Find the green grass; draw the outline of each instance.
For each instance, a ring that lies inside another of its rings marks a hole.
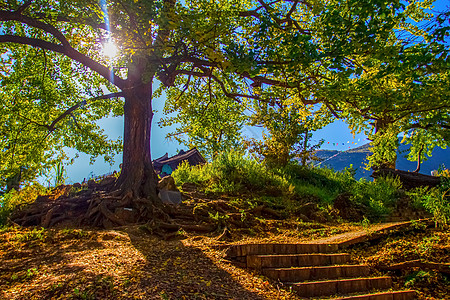
[[[240,194],[251,195],[251,199],[246,201],[247,207],[264,204],[270,207],[283,209],[287,212],[295,212],[298,205],[307,202],[314,202],[321,208],[328,209],[333,203],[337,196],[344,193],[351,194],[351,201],[366,209],[366,217],[371,221],[376,220],[390,213],[395,207],[398,200],[403,194],[399,191],[401,185],[398,179],[388,178],[379,178],[375,183],[364,180],[356,181],[354,178],[355,170],[351,167],[338,172],[327,168],[320,168],[306,167],[293,162],[281,169],[269,169],[257,161],[238,152],[228,152],[220,155],[210,163],[205,165],[192,167],[185,163],[180,166],[172,175],[179,186],[186,182],[197,183],[206,193],[219,193]]]
[[[214,192],[235,193],[243,190],[256,191],[263,189],[277,188],[281,193],[289,191],[287,181],[281,176],[274,173],[255,160],[244,156],[241,152],[232,152],[223,153],[210,163],[205,165],[192,167],[186,162],[182,163],[172,174],[177,185],[181,185],[186,182],[197,183],[204,187],[205,192]]]
[[[422,187],[412,190],[407,193],[411,200],[414,206],[419,209],[422,208],[432,214],[435,222],[435,227],[439,226],[444,227],[450,225],[450,179],[447,177],[443,177],[442,181],[440,186],[433,188]]]

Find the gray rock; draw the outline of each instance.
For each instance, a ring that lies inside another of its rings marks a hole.
[[[178,205],[182,203],[181,193],[177,191],[161,190],[160,191],[158,195],[162,201],[163,203],[167,204]]]

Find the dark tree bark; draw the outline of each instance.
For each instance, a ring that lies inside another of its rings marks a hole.
[[[144,197],[156,195],[156,176],[153,171],[150,148],[150,137],[151,123],[153,115],[150,98],[151,92],[151,88],[141,87],[130,89],[125,97],[124,116],[124,139],[122,171],[118,181],[118,186],[125,191],[132,191],[135,197]]]
[[[153,76],[155,72],[151,73],[148,82],[144,82],[142,78],[144,73],[148,70],[146,58],[135,57],[130,65],[128,77],[129,86],[124,90],[125,94],[124,117],[124,131],[122,171],[116,186],[125,194],[131,192],[133,197],[150,199],[155,204],[160,202],[157,196],[157,177],[154,171],[152,163],[150,142],[151,132],[151,124],[153,116],[152,105],[152,84]]]
[[[414,173],[418,173],[420,171],[421,167],[421,155],[424,148],[424,145],[422,145],[420,150],[419,151],[417,159],[417,167],[415,171],[414,172]]]

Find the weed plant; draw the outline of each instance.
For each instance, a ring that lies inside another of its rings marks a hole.
[[[181,185],[187,182],[200,184],[204,187],[206,192],[218,192],[235,193],[243,190],[256,191],[264,189],[268,187],[276,187],[282,191],[288,191],[288,185],[285,179],[271,171],[254,159],[249,158],[245,156],[240,152],[234,151],[219,154],[211,163],[205,165],[192,167],[186,162],[182,163],[172,174],[177,185]]]
[[[351,186],[355,184],[354,176],[355,172],[353,168],[347,168],[340,172],[325,167],[321,168],[313,168],[306,166],[302,166],[295,163],[290,163],[284,168],[277,171],[283,177],[291,184],[295,186],[295,191],[299,196],[304,197],[312,196],[321,200],[322,204],[332,204],[334,199],[340,194],[348,191]]]
[[[17,208],[21,208],[35,201],[38,196],[47,194],[48,190],[41,185],[38,184],[28,185],[24,187],[19,191],[13,189],[7,193],[0,196],[0,226],[6,223],[8,217],[13,210]]]
[[[395,207],[397,200],[401,197],[401,193],[398,191],[403,187],[398,177],[378,177],[375,182],[372,182],[362,179],[352,186],[352,192],[353,195],[351,199],[356,203],[362,204],[368,208],[368,219],[377,219],[390,213]]]
[[[435,188],[431,188],[423,187],[417,188],[407,193],[412,200],[413,205],[417,208],[422,208],[432,214],[435,222],[436,227],[440,226],[443,227],[450,225],[450,178],[446,177],[441,177],[441,185]]]

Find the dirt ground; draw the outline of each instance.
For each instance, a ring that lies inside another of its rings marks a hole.
[[[214,242],[213,238],[197,236],[187,238],[183,240],[165,241],[149,235],[135,226],[116,230],[103,231],[80,229],[53,229],[47,230],[35,228],[20,229],[10,228],[3,231],[0,236],[0,299],[297,299],[296,296],[258,276],[222,260],[223,252],[211,246]]]
[[[364,229],[356,224],[327,225],[301,222],[289,229],[274,221],[272,230],[256,235],[239,235],[239,240],[218,240],[220,232],[208,235],[181,233],[176,240],[167,241],[149,234],[139,226],[122,227],[112,230],[74,229],[52,229],[13,227],[0,229],[0,299],[300,299],[280,283],[272,281],[255,273],[235,266],[224,259],[224,244],[243,242],[297,242],[321,239],[344,232],[351,232]],[[352,250],[354,261],[368,263],[374,268],[382,263],[398,262],[406,252],[405,259],[425,258],[430,259],[437,255],[443,263],[449,258],[449,248],[450,232],[435,230],[429,232],[389,238],[377,245]],[[431,272],[418,274],[413,270],[408,273],[392,273],[396,278],[397,287],[419,288],[421,299],[449,299],[448,278]]]

